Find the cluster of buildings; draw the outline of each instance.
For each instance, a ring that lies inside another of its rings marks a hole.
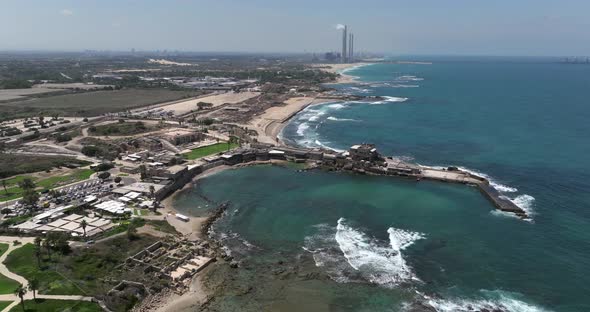
[[[56,208],[42,213],[25,222],[11,227],[13,229],[28,233],[37,233],[44,234],[54,232],[67,233],[75,237],[81,236],[92,237],[108,230],[115,226],[111,219],[102,217],[98,215],[85,216],[74,213],[68,214],[66,213],[74,207],[72,206],[65,206]]]
[[[247,87],[257,83],[258,79],[245,79],[241,80],[233,78],[223,77],[206,77],[202,78],[196,77],[191,78],[170,79],[170,82],[182,87],[186,88],[215,91],[224,90],[226,91],[231,90],[239,89]]]

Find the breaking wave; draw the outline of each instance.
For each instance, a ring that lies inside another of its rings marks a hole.
[[[533,203],[535,199],[533,196],[526,194],[520,194],[513,198],[509,197],[506,193],[514,193],[519,192],[517,188],[501,184],[494,179],[488,175],[480,172],[462,167],[457,167],[462,170],[478,176],[486,178],[490,183],[491,186],[499,192],[502,193],[505,198],[513,202],[517,206],[524,210],[528,216],[534,215]],[[493,213],[496,215],[502,215],[504,214]]]
[[[419,280],[403,257],[402,251],[411,245],[416,241],[424,238],[424,234],[392,228],[388,228],[389,244],[377,240],[371,237],[347,224],[345,218],[340,218],[337,223],[336,232],[331,235],[323,227],[323,235],[319,234],[306,238],[306,250],[312,252],[316,266],[325,268],[327,273],[337,282],[368,282],[389,287],[393,287],[402,283]]]
[[[390,103],[398,103],[405,102],[409,99],[404,97],[403,97],[383,96],[384,100],[381,101],[371,102],[368,104],[374,105],[378,105]]]
[[[535,199],[534,197],[527,194],[523,194],[511,199],[510,199],[513,203],[525,211],[528,216],[532,216],[534,214],[533,205]]]
[[[472,300],[474,299],[454,299],[450,300],[442,299],[435,299],[425,296],[427,304],[439,312],[467,312],[480,311],[515,312],[549,312],[549,310],[523,301],[515,298],[509,293],[501,291],[483,291],[485,295],[489,299]]]
[[[405,81],[403,82],[412,81],[422,81],[425,79],[423,78],[418,77],[411,75],[402,75],[404,76],[400,76],[394,79],[397,81]]]
[[[518,191],[518,189],[510,186],[504,185],[500,183],[490,176],[484,173],[463,167],[457,167],[461,170],[472,174],[478,176],[482,177],[488,180],[493,188],[502,193],[514,193]]]
[[[354,119],[342,118],[338,118],[333,116],[329,116],[328,118],[327,116],[327,120],[334,121],[345,121],[354,122],[358,122],[359,120]]]

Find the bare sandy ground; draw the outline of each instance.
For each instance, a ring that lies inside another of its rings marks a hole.
[[[178,102],[177,100],[169,105],[159,105],[159,107],[165,110],[169,111],[173,111],[175,115],[182,115],[190,112],[193,110],[197,110],[197,103],[202,102],[211,103],[213,106],[213,108],[220,106],[227,103],[234,104],[242,102],[259,95],[259,92],[242,92],[238,93],[232,92],[225,93],[217,94],[212,95]]]

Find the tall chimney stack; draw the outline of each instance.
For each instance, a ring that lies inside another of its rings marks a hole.
[[[342,46],[341,62],[343,63],[347,63],[347,25],[344,25],[343,31]]]

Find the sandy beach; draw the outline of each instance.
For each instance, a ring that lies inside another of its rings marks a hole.
[[[331,73],[336,73],[340,75],[335,83],[353,83],[357,78],[357,77],[346,74],[345,71],[353,68],[365,66],[372,63],[352,63],[348,64],[317,64],[312,67],[318,68]]]
[[[255,130],[258,132],[258,141],[263,143],[274,144],[279,144],[278,135],[288,120],[307,106],[331,101],[327,98],[305,97],[293,97],[284,102],[285,106],[279,106],[271,107],[262,114],[253,118],[246,126]]]

